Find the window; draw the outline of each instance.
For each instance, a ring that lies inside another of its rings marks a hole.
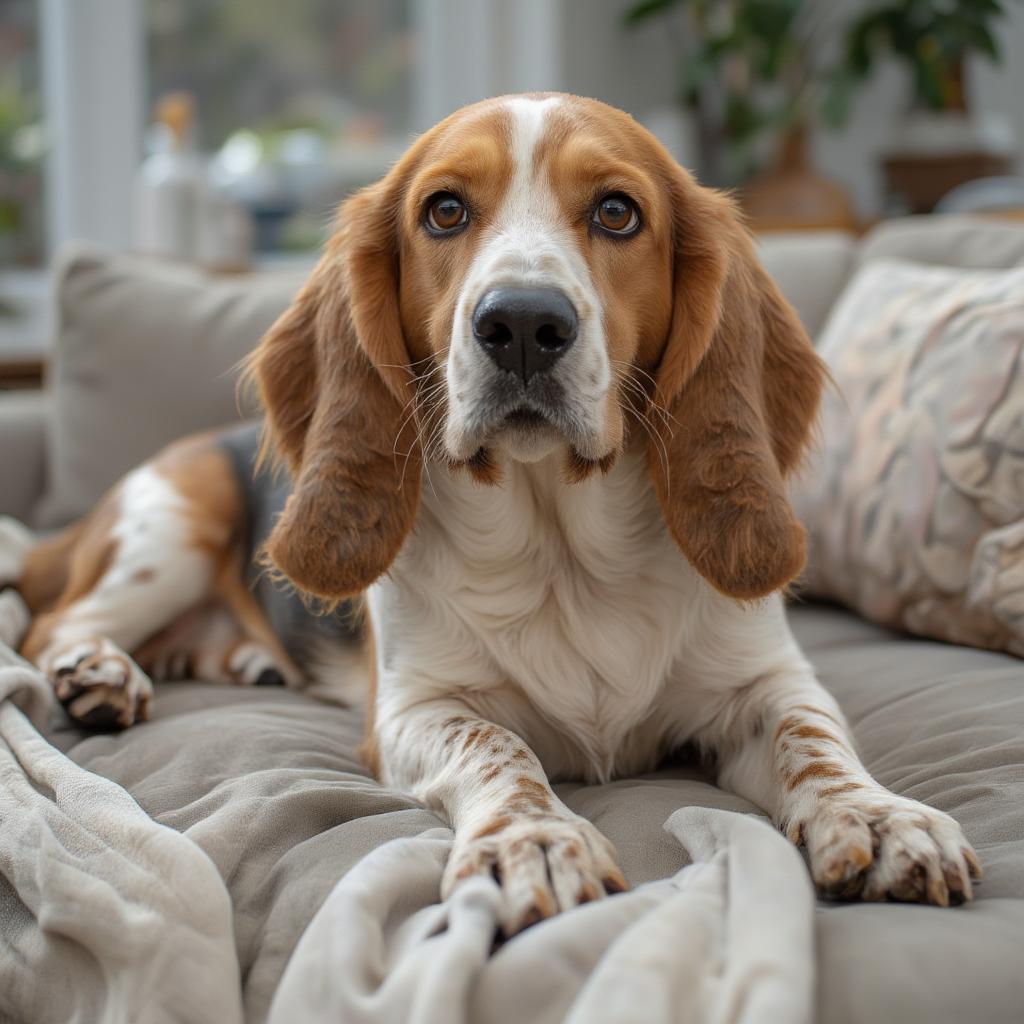
[[[5,0],[3,16],[0,20],[0,267],[37,266],[44,260],[43,160],[45,135],[41,115],[39,37],[36,0]]]
[[[146,33],[149,115],[170,92],[187,92],[195,104],[194,138],[200,150],[212,155],[211,175],[250,210],[257,228],[257,246],[263,250],[310,249],[321,242],[328,213],[346,193],[379,177],[409,142],[414,64],[411,0],[236,0],[214,3],[203,0],[146,0]]]

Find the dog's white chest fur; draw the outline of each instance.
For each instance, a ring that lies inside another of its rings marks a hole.
[[[630,734],[649,717],[683,646],[690,616],[682,612],[707,600],[708,589],[680,555],[664,529],[641,451],[633,451],[621,458],[608,476],[569,486],[561,482],[559,458],[530,465],[508,462],[501,487],[486,487],[434,467],[424,484],[423,503],[416,530],[386,581],[375,587],[371,596],[375,625],[379,632],[383,700],[388,700],[387,677],[400,673],[404,685],[394,688],[406,702],[455,693],[492,720],[515,730],[532,744],[550,771],[605,778],[622,768]]]

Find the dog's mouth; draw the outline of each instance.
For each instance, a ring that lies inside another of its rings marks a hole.
[[[582,452],[587,457],[600,440],[596,433],[587,429],[561,383],[545,375],[535,375],[527,388],[507,374],[494,374],[487,391],[477,399],[464,419],[455,421],[448,440],[448,451],[456,462],[466,462],[476,458],[479,452],[494,448],[507,454],[517,461],[535,462],[562,446]]]
[[[524,429],[534,428],[552,425],[548,417],[535,409],[523,406],[514,409],[505,416],[502,425]]]
[[[481,480],[490,481],[490,474],[493,470],[492,449],[503,452],[519,462],[537,462],[562,447],[567,447],[569,463],[566,479],[574,480],[583,479],[590,467],[596,465],[604,471],[614,453],[599,453],[596,457],[590,453],[596,445],[578,431],[559,410],[541,410],[528,403],[515,406],[491,420],[489,426],[474,435],[469,435],[475,445],[473,454],[461,460]]]
[[[534,461],[544,456],[566,440],[565,433],[553,414],[539,409],[532,404],[517,405],[499,418],[488,433],[489,441],[519,461]]]

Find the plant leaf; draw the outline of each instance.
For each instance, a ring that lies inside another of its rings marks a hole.
[[[625,12],[622,18],[623,24],[628,27],[634,27],[653,16],[685,2],[685,0],[641,0]]]

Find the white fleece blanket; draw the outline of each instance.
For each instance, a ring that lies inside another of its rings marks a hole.
[[[310,923],[287,963],[268,1016],[272,1024],[335,1022],[438,1022],[561,1020],[582,1024],[613,1022],[802,1022],[811,1020],[813,985],[813,894],[801,857],[771,826],[755,817],[694,806],[672,814],[664,826],[694,860],[674,876],[587,906],[532,929],[495,951],[495,884],[481,880],[465,886],[447,906],[435,902],[451,835],[445,828],[390,841],[372,851],[341,879]],[[39,732],[52,709],[49,687],[39,673],[0,644],[0,1019],[17,1021],[233,1023],[243,1020],[242,993],[229,894],[213,862],[190,837],[152,820],[121,786],[81,768],[54,748]]]

